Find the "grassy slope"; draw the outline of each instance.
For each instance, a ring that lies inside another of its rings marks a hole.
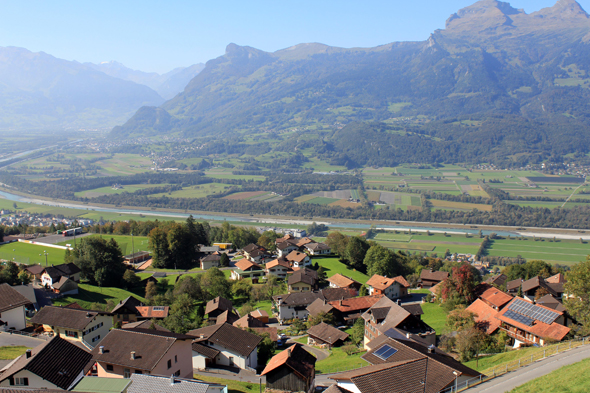
[[[558,393],[562,392],[575,393],[580,393],[587,392],[590,388],[590,359],[586,359],[582,361],[571,365],[565,366],[551,373],[527,383],[511,391],[511,393],[534,393],[538,392],[551,393]]]
[[[30,264],[42,264],[44,267],[46,262],[44,255],[39,255],[46,251],[47,251],[47,263],[56,265],[64,263],[65,250],[61,249],[51,248],[42,245],[14,242],[0,246],[0,258],[13,260],[13,257],[15,261]]]
[[[335,274],[339,273],[343,275],[347,276],[364,284],[369,278],[367,275],[358,271],[350,269],[345,265],[339,261],[337,257],[315,257],[312,261],[313,263],[318,262],[318,264],[326,269],[326,273],[328,278]]]
[[[54,300],[54,305],[65,305],[76,302],[84,308],[91,308],[92,303],[100,303],[105,304],[109,299],[116,303],[130,296],[133,296],[144,303],[146,301],[142,296],[143,289],[139,289],[135,293],[123,289],[110,287],[101,288],[87,284],[79,284],[79,294],[69,296]]]
[[[228,393],[259,393],[260,389],[259,385],[255,383],[243,382],[235,381],[227,379],[219,378],[215,378],[201,375],[197,373],[198,374],[194,374],[194,378],[213,383],[217,383],[228,386]],[[265,389],[265,385],[262,385],[262,392]]]
[[[363,351],[349,356],[340,348],[333,348],[329,357],[316,363],[316,373],[331,373],[341,371],[354,369],[369,365],[369,364],[360,357],[366,352]]]
[[[31,348],[23,346],[4,346],[0,347],[0,360],[11,360],[16,358],[21,355],[22,355],[27,351],[25,350],[31,349]]]

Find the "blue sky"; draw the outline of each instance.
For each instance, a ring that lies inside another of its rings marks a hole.
[[[129,67],[146,71],[165,72],[173,68],[207,61],[223,54],[227,44],[231,42],[268,51],[273,51],[306,42],[317,42],[340,47],[370,47],[396,41],[425,40],[433,30],[444,27],[445,19],[461,8],[473,4],[475,0],[401,0],[274,1],[201,1],[104,0],[98,1],[12,1],[0,0],[0,46],[18,46],[34,51],[43,51],[60,58],[85,62],[118,61]],[[555,0],[512,0],[511,5],[530,13],[555,4]],[[590,10],[590,0],[578,0],[584,9]]]

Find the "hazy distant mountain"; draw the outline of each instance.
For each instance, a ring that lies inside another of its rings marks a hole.
[[[588,15],[574,0],[560,0],[554,6],[529,14],[496,0],[482,0],[453,14],[447,21],[445,29],[435,31],[426,41],[393,43],[373,48],[336,48],[318,44],[302,44],[272,53],[233,44],[228,45],[225,55],[207,62],[205,69],[192,79],[183,92],[162,105],[160,109],[144,108],[121,127],[116,127],[116,135],[132,135],[143,132],[162,132],[161,122],[152,126],[148,119],[163,119],[162,108],[173,117],[165,120],[170,127],[166,131],[194,135],[232,132],[236,130],[278,130],[323,124],[382,121],[399,124],[400,119],[413,119],[409,125],[440,140],[475,137],[491,131],[489,125],[500,118],[503,126],[516,132],[510,143],[532,148],[543,142],[554,142],[546,135],[558,135],[566,130],[581,130],[572,141],[572,149],[588,150],[590,122],[590,22]],[[528,135],[518,131],[520,125],[531,121],[535,122]],[[501,138],[490,143],[509,143]],[[346,146],[334,146],[344,151]],[[362,148],[362,143],[351,148]]]
[[[111,61],[98,64],[88,63],[83,63],[86,65],[111,76],[145,85],[156,91],[161,96],[166,99],[170,99],[182,91],[189,81],[195,77],[206,66],[201,63],[186,67],[178,67],[164,74],[159,74],[154,72],[150,73],[131,69],[116,61]]]
[[[74,61],[68,61],[56,58],[43,52],[34,53],[22,48],[10,47],[0,47],[0,129],[51,128],[107,128],[126,120],[139,108],[145,105],[159,105],[164,101],[155,91],[145,86],[111,77]]]

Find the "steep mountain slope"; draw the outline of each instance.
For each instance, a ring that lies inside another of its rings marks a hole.
[[[334,48],[319,44],[304,44],[272,53],[230,44],[225,55],[208,62],[204,70],[189,83],[183,92],[161,106],[176,119],[169,130],[194,135],[263,129],[274,131],[318,124],[328,125],[362,121],[384,121],[416,127],[440,140],[460,134],[462,138],[482,131],[485,123],[493,118],[507,119],[509,128],[519,131],[517,125],[533,121],[546,133],[558,133],[565,128],[587,130],[590,123],[590,108],[586,104],[590,98],[590,20],[585,11],[573,0],[560,0],[554,6],[529,14],[496,0],[482,0],[459,11],[448,19],[445,30],[436,30],[426,41],[394,43],[374,48]],[[129,135],[153,128],[137,117],[154,117],[155,108],[145,108],[122,127],[116,127],[117,135]],[[525,136],[509,143],[523,143]],[[463,120],[470,121],[467,132]],[[435,127],[450,122],[453,126]],[[584,144],[575,148],[585,149]]]
[[[130,81],[147,86],[154,90],[165,99],[171,99],[177,94],[183,91],[188,82],[194,78],[198,73],[204,69],[205,65],[201,63],[195,64],[188,67],[179,67],[163,74],[159,74],[154,72],[150,73],[131,69],[116,61],[111,61],[98,64],[88,63],[83,64],[87,66],[111,76]]]
[[[143,105],[159,105],[164,101],[156,92],[145,86],[111,77],[75,62],[59,59],[42,52],[34,53],[22,48],[10,47],[0,47],[0,129],[46,128],[111,127],[127,118]]]

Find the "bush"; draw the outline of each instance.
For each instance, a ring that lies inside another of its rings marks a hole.
[[[352,344],[349,344],[342,347],[343,352],[344,352],[349,356],[350,356],[357,352],[359,348]]]

